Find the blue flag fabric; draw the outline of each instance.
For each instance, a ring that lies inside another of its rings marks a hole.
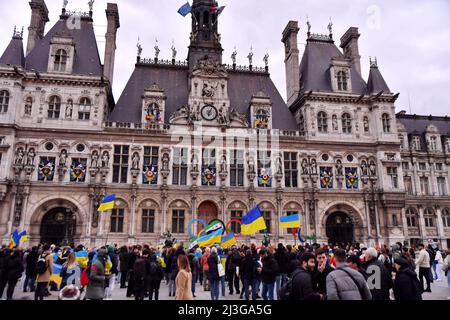
[[[189,3],[188,1],[187,3],[182,6],[178,11],[178,13],[184,17],[185,17],[190,13],[192,12],[192,8]]]

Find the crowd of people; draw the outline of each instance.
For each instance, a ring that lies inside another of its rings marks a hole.
[[[446,276],[450,290],[450,254],[441,252],[437,246],[420,244],[415,248],[408,248],[399,242],[390,248],[386,246],[365,248],[356,243],[343,248],[319,244],[264,246],[258,247],[254,244],[237,246],[225,249],[220,247],[186,249],[181,242],[178,246],[170,244],[156,248],[149,245],[122,246],[112,245],[90,250],[81,245],[60,247],[46,244],[28,249],[2,247],[0,251],[0,300],[6,288],[6,299],[11,300],[19,280],[23,278],[23,292],[34,292],[34,300],[42,300],[57,290],[59,299],[68,300],[86,299],[91,300],[111,299],[117,284],[126,289],[126,296],[139,300],[158,300],[161,283],[168,286],[169,296],[177,300],[191,300],[196,298],[196,290],[210,291],[211,300],[219,300],[221,296],[232,295],[234,299],[299,300],[421,300],[423,292],[431,292],[430,282],[441,281]],[[86,263],[81,264],[77,253],[87,251]],[[61,266],[58,275],[60,283],[55,283],[53,275],[57,266]]]

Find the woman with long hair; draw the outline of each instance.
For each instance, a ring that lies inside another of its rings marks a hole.
[[[180,254],[178,257],[177,262],[178,268],[179,270],[175,280],[176,284],[176,292],[175,294],[176,300],[193,300],[193,297],[191,289],[192,283],[192,275],[191,271],[188,256]]]
[[[75,254],[73,252],[68,255],[67,261],[63,264],[61,272],[61,276],[62,280],[60,288],[61,291],[65,286],[70,285],[75,285],[80,288],[80,282],[81,270],[79,266],[79,263],[77,262]],[[70,283],[67,282],[71,279]]]

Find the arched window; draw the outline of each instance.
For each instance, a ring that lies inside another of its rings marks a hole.
[[[3,91],[0,91],[0,113],[6,113],[8,110],[10,95],[9,97],[9,92],[5,90],[1,90]]]
[[[415,210],[411,208],[409,208],[406,210],[406,214],[407,226],[410,227],[417,227],[417,214]]]
[[[390,119],[389,114],[385,113],[382,115],[382,119],[383,131],[385,133],[389,133],[391,132]]]
[[[52,96],[51,98],[50,96],[48,111],[48,118],[51,119],[59,119],[60,115],[61,103],[61,99],[57,96]]]
[[[28,117],[31,116],[32,111],[32,107],[33,101],[31,97],[27,97],[26,102],[25,100],[24,115]]]
[[[450,228],[450,209],[449,209],[446,208],[442,210],[442,218],[443,226],[446,228]]]
[[[66,68],[68,56],[66,51],[62,49],[58,49],[54,57],[54,71],[65,72],[66,70]]]
[[[434,222],[434,211],[432,209],[428,208],[427,207],[424,211],[424,215],[425,225],[427,227],[434,227],[435,223]]]
[[[78,116],[79,120],[89,120],[90,118],[91,104],[91,100],[88,98],[84,97],[80,99],[79,109]]]
[[[319,112],[317,117],[318,127],[319,132],[324,132],[324,133],[328,131],[328,122],[327,115],[325,112],[321,111],[322,112]]]
[[[351,117],[348,113],[344,113],[342,116],[342,127],[343,133],[351,133],[352,131],[352,122]]]
[[[337,72],[337,78],[338,90],[341,91],[346,91],[348,90],[347,77],[345,72],[344,71],[341,71]]]

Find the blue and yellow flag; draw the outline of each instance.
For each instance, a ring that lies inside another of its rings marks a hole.
[[[86,251],[77,251],[79,252],[75,252],[76,259],[82,269],[86,268],[88,263],[88,252]]]
[[[19,233],[17,229],[12,233],[12,234],[10,238],[10,247],[12,248],[20,245],[28,240],[28,238],[26,232],[26,231]]]
[[[180,7],[180,10],[179,8],[178,13],[184,17],[185,17],[190,13],[192,12],[192,8],[190,4],[189,3],[188,1],[187,3]]]
[[[109,195],[105,196],[100,205],[97,211],[102,212],[110,210],[114,208],[115,200],[115,194],[111,194],[113,195]]]
[[[256,206],[255,208],[250,211],[247,215],[242,218],[241,233],[243,235],[249,235],[254,234],[261,230],[265,230],[267,228],[265,222],[265,221],[260,210],[259,206]]]
[[[212,246],[217,243],[220,243],[221,241],[223,230],[222,228],[221,228],[207,235],[202,236],[197,239],[197,242],[200,247],[208,247]]]
[[[235,244],[237,241],[236,237],[235,239],[235,234],[232,232],[225,236],[222,236],[221,245],[224,248],[228,248]]]
[[[285,216],[281,216],[280,219],[280,227],[283,228],[300,228],[300,214],[293,214],[295,215]]]

